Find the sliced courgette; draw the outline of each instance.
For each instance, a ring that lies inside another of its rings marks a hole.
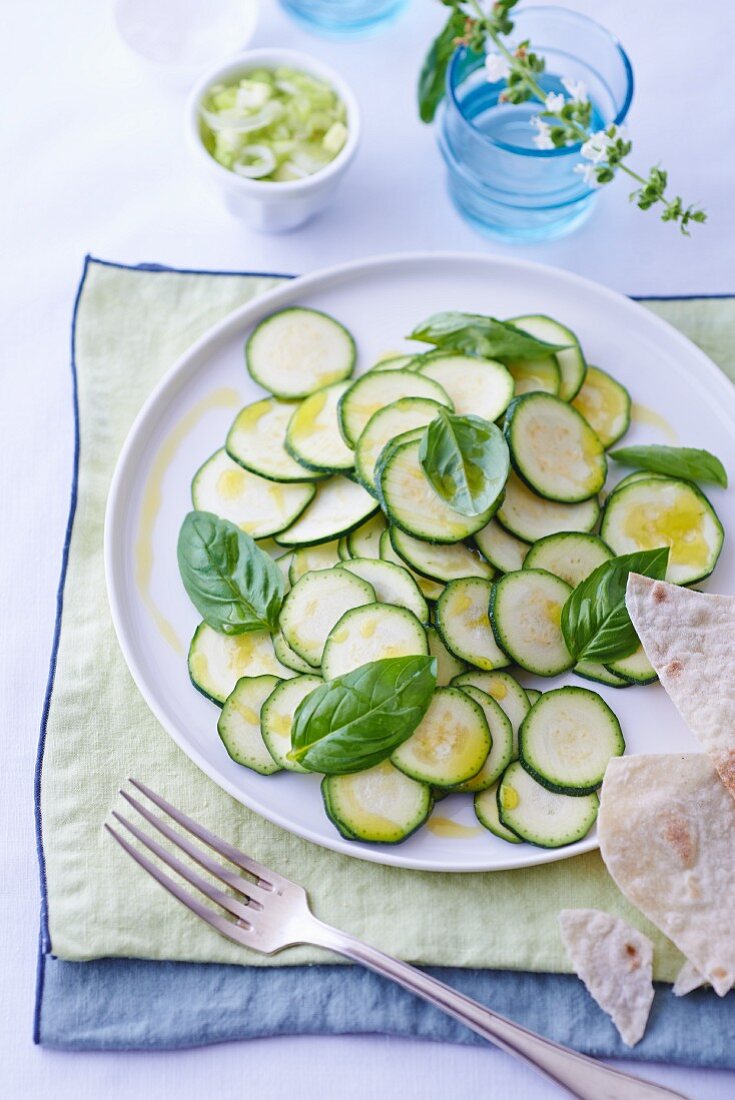
[[[284,530],[279,531],[276,541],[283,546],[307,546],[338,538],[363,524],[378,508],[377,502],[358,484],[344,477],[337,476],[317,485],[315,497],[297,520]]]
[[[593,826],[599,809],[599,800],[595,793],[574,796],[550,791],[535,780],[518,761],[509,765],[500,781],[497,793],[497,800],[500,822],[522,839],[537,846],[548,848],[556,848],[572,844],[584,838]]]
[[[252,331],[245,344],[245,359],[247,368],[253,380],[278,397],[288,399],[305,397],[326,386],[350,376],[354,368],[356,356],[354,340],[345,327],[328,315],[316,310],[293,306],[266,317]]]
[[[493,786],[515,755],[515,742],[512,724],[500,705],[490,696],[472,685],[467,685],[461,689],[480,706],[485,716],[491,736],[491,749],[481,769],[475,776],[456,787],[456,791],[478,792]]]
[[[410,369],[416,358],[412,355],[394,353],[380,357],[370,369],[371,371],[376,372],[404,369]]]
[[[278,482],[300,482],[314,477],[313,473],[290,455],[285,446],[286,429],[294,411],[298,407],[297,403],[280,401],[274,398],[269,398],[247,406],[240,411],[234,421],[226,438],[226,451],[233,460],[245,469],[262,477]]]
[[[510,843],[522,843],[521,838],[501,823],[498,810],[497,796],[499,781],[492,786],[477,793],[474,799],[475,812],[479,822],[495,836]]]
[[[448,650],[435,626],[430,625],[426,627],[429,646],[429,653],[436,658],[437,664],[436,682],[438,687],[448,686],[455,677],[466,671],[467,665]]]
[[[558,345],[568,345],[554,354],[561,373],[559,396],[566,401],[571,401],[579,391],[585,379],[587,367],[579,342],[571,330],[546,315],[528,315],[510,319],[514,325],[537,339]]]
[[[428,654],[428,643],[426,633],[416,616],[406,608],[376,602],[348,610],[332,628],[324,646],[322,660],[322,672],[325,679],[332,680],[371,662],[390,658]]]
[[[511,674],[503,671],[470,671],[457,676],[451,684],[464,690],[468,686],[476,687],[495,700],[510,720],[513,729],[514,741],[513,755],[517,756],[518,731],[522,722],[530,708],[530,702],[523,688]]]
[[[535,704],[543,693],[537,689],[527,687],[525,690],[528,700],[531,706]]]
[[[255,677],[243,677],[238,680],[233,690],[225,701],[217,725],[218,733],[229,755],[235,762],[264,775],[270,775],[282,769],[271,755],[261,735],[260,715],[263,705],[280,681],[275,676],[262,675]]]
[[[533,543],[544,536],[565,531],[590,531],[596,526],[600,510],[598,501],[594,498],[575,504],[565,504],[541,498],[526,485],[512,470],[506,483],[504,498],[497,512],[497,518],[505,529],[522,541]]]
[[[291,730],[297,707],[309,694],[323,683],[322,678],[312,674],[298,676],[292,679],[278,683],[263,704],[260,713],[260,724],[262,739],[273,760],[280,768],[301,773],[308,772],[303,766],[289,758],[288,754],[291,750]]]
[[[654,682],[658,679],[657,673],[651,664],[642,646],[640,644],[633,654],[609,663],[606,667],[609,672],[621,678],[628,683],[644,685]]]
[[[286,640],[280,632],[273,635],[273,641],[274,651],[277,658],[285,667],[297,673],[308,674],[313,672],[312,666],[296,653],[291,648]]]
[[[439,545],[418,539],[397,528],[392,528],[391,537],[396,552],[415,570],[428,578],[445,582],[470,577],[479,577],[490,580],[494,575],[494,570],[472,547],[462,543],[451,545]]]
[[[341,560],[338,549],[338,540],[331,540],[314,546],[298,547],[292,551],[288,574],[291,587],[307,572],[324,569],[340,564]]]
[[[519,751],[521,764],[537,781],[550,790],[572,795],[583,795],[595,790],[601,785],[609,760],[624,753],[625,743],[618,719],[600,695],[586,688],[562,687],[545,693],[531,709],[521,725],[519,737]]]
[[[364,523],[346,536],[346,547],[349,558],[380,558],[380,538],[387,529],[387,523],[382,513],[378,512]]]
[[[308,469],[320,473],[336,473],[351,470],[354,466],[355,457],[353,450],[346,445],[339,429],[338,416],[338,402],[352,383],[338,382],[319,390],[308,397],[297,406],[288,423],[285,434],[285,447],[295,460]]]
[[[392,563],[406,569],[419,588],[423,596],[428,600],[434,601],[438,599],[443,590],[444,585],[424,577],[410,569],[407,563],[396,553],[391,540],[391,529],[389,527],[380,537],[380,551],[381,559]]]
[[[419,369],[419,374],[439,384],[449,396],[458,414],[472,414],[494,422],[505,410],[513,397],[514,387],[513,379],[504,365],[496,361],[457,354],[444,354],[428,357]]]
[[[640,479],[615,490],[607,500],[600,535],[616,555],[668,546],[670,553],[666,579],[676,584],[689,584],[707,577],[714,568],[722,548],[724,537],[722,525],[710,502],[694,484],[677,479],[660,477]]]
[[[524,562],[524,568],[541,569],[558,576],[573,588],[582,582],[596,568],[613,557],[612,552],[598,536],[587,533],[564,532],[559,534],[547,536],[534,544],[529,551]]]
[[[234,523],[256,539],[261,539],[282,531],[292,525],[308,506],[315,494],[315,485],[308,483],[285,483],[268,480],[246,470],[231,459],[225,450],[221,449],[211,456],[197,471],[192,482],[192,500],[194,509],[211,512]]]
[[[511,660],[498,645],[488,615],[488,610],[493,584],[488,580],[471,577],[449,582],[437,603],[436,612],[436,624],[444,642],[452,653],[476,667],[489,671],[509,665]]]
[[[605,666],[597,662],[587,661],[580,661],[574,668],[574,672],[579,676],[590,681],[603,684],[603,685],[615,688],[623,688],[631,686],[629,680],[628,682]]]
[[[565,603],[572,591],[571,587],[558,577],[541,570],[524,569],[518,572],[504,575],[493,587],[490,602],[490,617],[498,644],[522,668],[541,676],[553,676],[571,668],[574,662],[566,646],[561,629],[561,613]]]
[[[422,624],[427,623],[429,618],[428,605],[409,571],[391,562],[370,558],[354,558],[344,562],[342,567],[365,579],[374,588],[378,602],[405,608],[412,612]]]
[[[413,779],[440,787],[454,786],[474,776],[482,767],[490,750],[490,733],[482,708],[466,694],[453,687],[437,689],[422,720],[411,736],[393,752],[390,762]]]
[[[285,597],[280,616],[280,627],[287,643],[297,654],[315,668],[321,663],[324,644],[335,623],[349,610],[375,601],[375,594],[372,586],[354,574],[340,568],[309,572],[302,577]]]
[[[379,409],[371,417],[357,441],[354,456],[356,476],[367,490],[375,495],[377,491],[375,480],[375,469],[381,453],[386,445],[392,440],[410,431],[425,427],[436,417],[437,411],[441,407],[440,402],[423,397],[405,397]]]
[[[609,447],[623,436],[630,426],[631,414],[631,400],[629,392],[621,384],[600,368],[588,366],[584,383],[572,403],[590,425],[604,446]]]
[[[369,372],[356,380],[339,401],[339,421],[344,440],[354,448],[368,423],[377,411],[406,397],[421,397],[430,399],[442,406],[453,407],[450,399],[440,384],[415,372],[403,370],[385,372]]]
[[[195,631],[188,653],[188,668],[192,684],[206,697],[221,706],[230,694],[241,677],[257,678],[266,675],[289,678],[293,671],[282,665],[276,657],[272,640],[268,632],[262,631],[232,635],[221,634],[202,622]]]
[[[365,771],[342,776],[329,775],[322,780],[322,792],[326,813],[341,834],[347,839],[376,843],[400,843],[424,824],[432,809],[432,794],[429,786],[409,778],[387,760]]]
[[[560,393],[561,375],[557,360],[553,355],[536,360],[508,362],[506,366],[514,381],[514,394],[518,396],[531,392],[544,392],[556,395]]]
[[[489,523],[474,535],[474,541],[480,551],[487,560],[501,572],[513,572],[522,568],[527,553],[529,548],[528,543],[522,541],[511,534],[495,519],[491,519]]]
[[[607,463],[603,446],[583,416],[568,403],[549,393],[530,393],[513,400],[506,414],[505,432],[514,469],[533,491],[549,500],[572,504],[587,500],[597,494],[605,483]]]

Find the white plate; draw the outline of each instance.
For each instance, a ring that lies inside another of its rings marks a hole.
[[[409,350],[405,334],[434,311],[457,309],[506,316],[546,312],[576,330],[589,361],[608,369],[629,388],[635,401],[657,411],[664,424],[635,423],[625,442],[667,442],[666,422],[682,444],[709,447],[735,473],[735,389],[703,353],[673,329],[625,297],[573,275],[526,262],[470,255],[437,253],[394,256],[345,265],[289,282],[237,311],[203,337],[168,373],[141,411],[124,446],[112,484],[106,518],[105,551],[109,597],[120,644],[133,677],[155,716],[188,756],[225,791],[281,827],[328,848],[378,863],[442,871],[478,871],[537,865],[596,848],[595,834],[561,851],[507,844],[482,829],[460,837],[440,836],[425,828],[396,848],[342,840],[323,812],[318,777],[282,773],[265,778],[232,762],[216,734],[217,708],[195,691],[188,680],[185,649],[199,619],[177,576],[176,543],[180,523],[190,507],[190,480],[198,467],[222,442],[238,407],[262,395],[243,366],[243,339],[253,324],[272,311],[296,303],[325,310],[343,322],[356,336],[361,371],[387,350]],[[659,685],[617,691],[590,684],[606,698],[621,719],[629,753],[697,750],[697,745]],[[470,827],[476,826],[471,797],[454,795],[439,803],[434,813]],[[729,537],[709,588],[735,593],[735,558]],[[706,488],[728,532],[735,528],[735,510],[728,493]],[[135,570],[141,538],[153,554],[147,595],[139,586]],[[148,505],[151,479],[160,481],[161,503],[154,518]],[[567,676],[550,681],[524,679],[542,688],[581,680]],[[181,653],[173,649],[161,616],[180,641]],[[224,388],[230,391],[230,407],[218,400]]]

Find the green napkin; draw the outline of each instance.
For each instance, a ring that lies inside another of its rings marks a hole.
[[[69,550],[58,651],[47,724],[41,779],[41,813],[51,951],[65,960],[83,960],[106,956],[226,962],[271,966],[326,960],[325,952],[299,947],[270,959],[230,945],[169,898],[116,847],[102,827],[127,776],[134,775],[241,848],[306,886],[319,916],[400,957],[422,964],[565,971],[570,968],[558,936],[556,915],[561,907],[593,906],[623,915],[656,941],[656,977],[672,981],[682,960],[674,948],[622,899],[595,852],[530,870],[452,875],[385,868],[323,850],[272,825],[224,794],[189,761],[157,723],[138,693],[119,650],[107,606],[102,553],[104,510],[111,477],[120,448],[139,408],[163,373],[203,332],[235,308],[274,285],[275,278],[126,268],[89,260],[77,306],[74,347],[78,383],[80,450],[77,499]],[[731,373],[735,373],[735,304],[731,301],[656,301],[651,307],[694,338]]]

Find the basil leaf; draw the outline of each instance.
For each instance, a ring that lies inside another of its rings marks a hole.
[[[431,46],[424,60],[420,74],[418,88],[419,115],[422,121],[426,123],[433,121],[438,106],[445,94],[446,74],[449,63],[456,48],[456,40],[462,36],[465,30],[466,17],[461,11],[453,10],[446,24]]]
[[[436,660],[429,656],[407,656],[374,661],[317,688],[300,703],[296,710],[292,731],[291,757],[309,770],[330,774],[347,774],[373,767],[384,760],[413,733],[427,710],[436,684]]]
[[[702,449],[659,445],[627,446],[610,452],[610,456],[618,463],[664,475],[681,478],[693,481],[710,482],[728,488],[728,479],[726,471],[720,460],[708,451]]]
[[[425,474],[435,491],[452,509],[465,516],[476,516],[488,510],[503,491],[509,470],[509,450],[502,432],[496,425],[477,416],[451,414],[442,409],[427,427],[422,437],[419,452],[419,460]]]
[[[536,339],[510,323],[501,321],[489,316],[452,311],[434,314],[414,329],[409,338],[477,356],[510,361],[531,360],[546,356],[569,345],[557,345]]]
[[[177,552],[180,574],[187,593],[206,623],[219,633],[236,634],[259,630],[276,628],[284,593],[284,579],[279,568],[268,554],[261,550],[250,536],[232,523],[207,512],[193,511],[186,516],[179,534]]]
[[[664,579],[669,557],[669,547],[618,556],[601,564],[571,593],[562,610],[561,627],[567,648],[576,661],[583,660],[605,663],[628,656],[637,649],[639,641],[625,605],[625,594],[629,572],[633,572],[657,579]]]

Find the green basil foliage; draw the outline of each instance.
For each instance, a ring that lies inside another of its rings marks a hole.
[[[494,423],[473,415],[460,416],[441,409],[434,420],[428,425],[422,437],[419,452],[419,459],[424,472],[435,491],[452,509],[466,516],[477,516],[487,511],[498,499],[503,491],[509,469],[509,449],[501,431]]]
[[[372,767],[383,761],[414,732],[429,706],[436,683],[436,660],[429,656],[407,656],[380,660],[365,665],[317,688],[297,706],[292,731],[292,748],[290,756],[309,770],[329,774],[348,774]]]
[[[576,661],[583,660],[605,663],[629,656],[637,649],[639,641],[626,607],[625,596],[628,577],[631,572],[658,579],[664,579],[669,557],[669,547],[618,556],[600,565],[572,591],[562,611],[561,626],[567,648]]]
[[[284,592],[284,579],[279,568],[267,553],[261,550],[250,536],[235,525],[208,512],[193,511],[186,516],[179,534],[177,552],[180,574],[188,595],[207,624],[220,633],[233,634],[276,628]]]
[[[443,348],[477,356],[505,361],[521,361],[538,359],[551,354],[569,345],[552,344],[532,337],[511,323],[501,321],[489,316],[452,311],[434,314],[414,329],[409,338],[419,340]]]
[[[702,449],[659,445],[622,447],[610,452],[611,457],[618,463],[659,474],[699,482],[710,482],[727,489],[728,481],[726,470],[720,460],[708,451]]]
[[[462,36],[465,30],[466,16],[461,10],[456,9],[451,12],[443,29],[433,42],[424,61],[420,74],[418,88],[419,113],[422,121],[428,123],[434,119],[438,106],[445,93],[446,74],[449,63],[456,48],[456,40]]]

